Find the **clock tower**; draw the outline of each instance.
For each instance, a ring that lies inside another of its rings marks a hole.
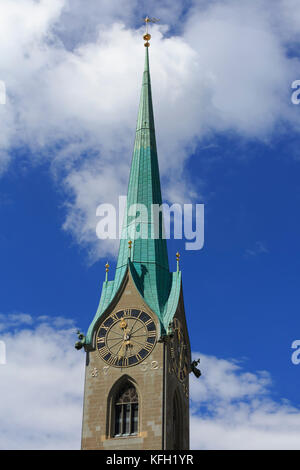
[[[104,281],[98,309],[86,335],[80,334],[75,348],[85,347],[86,355],[86,367],[82,435],[82,449],[125,450],[146,450],[189,449],[189,372],[196,367],[191,364],[191,352],[184,307],[181,272],[179,268],[179,256],[177,252],[177,272],[170,272],[169,268],[166,239],[162,235],[162,220],[158,218],[159,226],[155,238],[149,233],[157,224],[152,212],[153,204],[161,206],[162,202],[154,123],[149,66],[149,41],[151,37],[148,32],[144,35],[145,45],[145,62],[135,141],[128,187],[127,204],[114,279],[108,281],[108,272]],[[132,216],[132,206],[142,204],[147,208],[150,220]],[[133,233],[140,235],[132,237]]]

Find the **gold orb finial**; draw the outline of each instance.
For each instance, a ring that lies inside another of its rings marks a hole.
[[[132,241],[130,240],[128,241],[129,253],[129,259],[131,259],[131,253],[132,245]]]
[[[149,40],[151,39],[151,35],[148,33],[144,35],[143,38],[146,42],[144,44],[145,47],[149,47],[150,45]]]
[[[106,272],[105,277],[105,279],[106,283],[108,281],[108,277],[109,267],[110,267],[108,261],[105,266],[105,274]]]
[[[178,251],[176,254],[177,268],[177,272],[179,272],[179,268],[180,254]]]
[[[151,21],[151,23],[156,23],[160,20],[159,19],[153,18],[148,17],[148,15],[142,20],[145,22],[146,28],[146,33],[143,37],[144,41],[146,41],[144,44],[145,47],[149,47],[150,45],[149,40],[150,42],[151,36],[148,32],[148,25]]]

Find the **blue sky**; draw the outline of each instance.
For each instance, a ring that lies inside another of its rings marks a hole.
[[[291,343],[300,337],[299,312],[299,253],[300,225],[298,217],[300,199],[299,170],[300,107],[291,103],[291,83],[300,77],[300,58],[289,53],[300,40],[300,15],[294,1],[276,1],[271,16],[266,15],[264,0],[237,2],[172,2],[173,7],[166,1],[150,2],[149,14],[161,18],[161,24],[153,27],[150,64],[163,197],[172,202],[205,203],[205,245],[199,252],[185,251],[183,242],[169,240],[169,257],[171,268],[176,269],[175,252],[180,250],[185,303],[192,348],[202,359],[204,373],[199,382],[192,381],[192,428],[195,448],[243,448],[253,446],[299,448],[300,424],[299,380],[300,367],[291,363]],[[0,142],[0,226],[1,285],[0,338],[7,342],[8,365],[0,366],[1,383],[5,383],[0,400],[5,418],[0,432],[3,448],[75,448],[79,446],[83,361],[83,355],[72,349],[77,326],[86,331],[97,308],[107,259],[114,268],[117,245],[96,238],[96,206],[103,202],[114,202],[118,196],[126,192],[140,90],[144,53],[136,18],[137,11],[142,18],[136,2],[93,2],[88,16],[82,0],[75,0],[69,11],[64,0],[18,2],[4,1],[4,15],[0,51],[0,77],[7,86],[7,104],[0,106],[2,126]],[[66,385],[53,392],[53,408],[70,404],[73,417],[64,416],[64,438],[55,431],[61,423],[49,420],[46,403],[39,403],[39,414],[45,413],[43,425],[33,418],[31,431],[12,409],[11,390],[22,387],[28,408],[35,417],[37,405],[34,386],[43,392],[46,385],[38,376],[48,368],[53,388],[66,373],[75,378],[74,395]],[[17,369],[22,351],[28,362]],[[228,424],[225,408],[231,411],[232,423]],[[13,437],[19,428],[17,444]],[[8,27],[19,23],[19,29]]]

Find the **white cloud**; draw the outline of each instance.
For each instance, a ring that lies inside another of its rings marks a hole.
[[[20,327],[15,331],[1,335],[1,340],[6,342],[6,365],[0,366],[0,412],[1,416],[0,435],[1,449],[80,449],[84,373],[84,355],[73,348],[76,338],[74,326],[70,327],[70,321],[66,320],[66,327],[61,319],[60,328],[56,327],[56,322],[49,319],[41,323],[35,321],[33,330]]]
[[[22,313],[13,313],[11,314],[0,314],[0,331],[8,330],[15,327],[19,327],[24,325],[28,325],[32,324],[32,319],[31,315],[26,314]]]
[[[262,241],[257,241],[254,247],[250,249],[251,248],[246,249],[245,254],[246,257],[252,256],[256,256],[269,253],[269,251],[268,249]]]
[[[191,426],[191,447],[196,449],[300,449],[300,409],[293,406],[286,401],[276,402],[271,398],[273,384],[270,375],[265,371],[250,373],[246,371],[235,361],[226,360],[195,354],[195,357],[201,356],[201,369],[203,373],[199,380],[191,376],[191,395],[192,403]]]
[[[50,0],[3,0],[0,18],[0,34],[1,80],[6,82],[8,104],[0,106],[1,129],[0,146],[0,171],[8,170],[13,148],[28,147],[31,162],[49,161],[53,175],[66,194],[66,221],[63,227],[71,232],[80,245],[88,246],[93,259],[115,252],[116,244],[100,243],[96,236],[96,208],[101,202],[113,201],[126,190],[133,144],[143,62],[142,30],[136,29],[146,3],[121,1],[92,1],[88,10],[84,1]],[[288,56],[286,47],[300,40],[297,33],[298,17],[294,1],[275,0],[271,11],[266,0],[197,2],[184,14],[184,2],[172,2],[172,15],[169,14],[169,0],[146,4],[162,22],[152,27],[151,69],[160,166],[164,182],[163,195],[173,201],[197,198],[190,176],[185,170],[186,159],[202,138],[213,136],[215,132],[232,132],[246,139],[260,139],[267,142],[275,131],[279,135],[288,126],[300,127],[298,108],[290,104],[290,83],[298,77],[299,60]],[[167,28],[177,26],[179,16],[183,21],[177,36]]]
[[[75,328],[71,320],[60,317],[25,317],[21,314],[19,318],[19,326],[12,331],[1,333],[0,339],[6,343],[7,365],[0,365],[0,412],[1,416],[0,441],[2,449],[80,449],[84,377],[84,353],[73,348],[76,340]],[[270,375],[265,371],[251,373],[244,369],[238,361],[221,359],[196,353],[195,357],[201,356],[201,364],[202,376],[198,380],[191,376],[191,447],[195,449],[299,449],[300,427],[300,410],[284,400],[276,402],[271,398],[273,385]],[[29,328],[23,323],[31,323]],[[17,322],[18,314],[14,314]]]

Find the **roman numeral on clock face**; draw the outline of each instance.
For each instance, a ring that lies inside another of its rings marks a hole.
[[[123,315],[124,317],[131,316],[131,309],[126,309],[123,311]]]
[[[111,356],[106,362],[110,365],[115,365],[118,361],[118,357],[116,356]]]
[[[144,344],[144,349],[148,351],[149,353],[153,348],[153,344],[146,342],[145,346]]]
[[[113,313],[111,316],[112,319],[115,323],[115,321],[119,321],[119,318],[116,313]]]
[[[127,357],[123,357],[122,360],[122,365],[123,367],[127,367],[128,365],[128,358]]]
[[[153,331],[148,331],[147,335],[148,333],[148,337],[156,337],[156,331],[155,330]]]
[[[100,357],[102,358],[108,355],[109,353],[110,355],[108,348],[106,347],[104,347],[98,350],[99,352]]]

